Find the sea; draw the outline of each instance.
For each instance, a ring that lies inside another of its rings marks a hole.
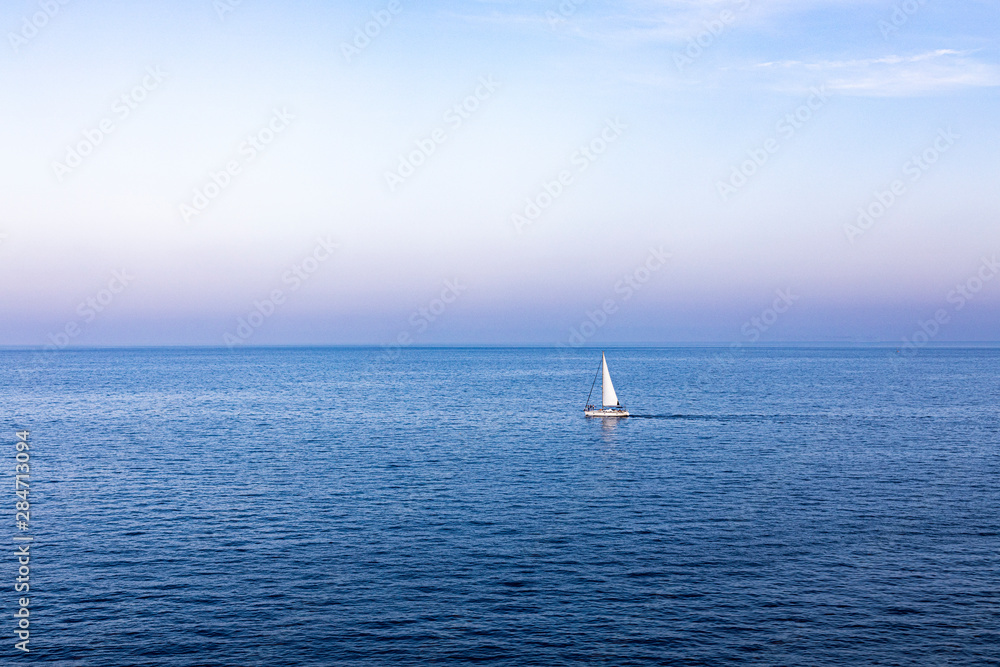
[[[618,396],[634,416],[623,420],[584,418],[583,409],[601,359],[600,348],[327,348],[2,350],[0,358],[0,485],[6,538],[0,565],[0,663],[73,666],[476,665],[1000,665],[1000,349],[799,348],[605,348]],[[30,524],[15,525],[17,432],[29,431]],[[18,548],[30,544],[30,592],[15,593]],[[22,596],[29,599],[29,654],[15,647]]]

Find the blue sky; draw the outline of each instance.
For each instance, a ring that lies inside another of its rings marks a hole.
[[[173,3],[17,1],[0,8],[0,75],[4,83],[0,215],[0,344],[13,345],[451,343],[601,344],[639,342],[901,341],[930,328],[932,342],[999,340],[1000,275],[992,276],[1000,241],[996,156],[1000,154],[1000,65],[997,50],[1000,2],[966,3],[780,0],[569,2],[288,2],[187,0]]]

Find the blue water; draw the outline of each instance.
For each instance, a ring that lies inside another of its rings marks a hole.
[[[926,350],[909,359],[887,349],[610,349],[607,354],[620,396],[636,417],[615,422],[583,418],[582,409],[601,355],[598,350],[482,349],[408,349],[387,360],[373,349],[67,351],[41,360],[29,352],[0,351],[3,475],[12,476],[14,428],[32,431],[32,654],[20,656],[8,638],[0,649],[3,664],[62,662],[67,665],[414,665],[418,664],[573,665],[716,664],[815,665],[997,665],[1000,655],[1000,350]],[[13,558],[0,562],[0,636],[14,637]]]

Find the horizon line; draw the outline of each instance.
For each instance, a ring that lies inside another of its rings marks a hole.
[[[0,345],[0,351],[18,351],[54,353],[80,351],[117,350],[191,349],[236,351],[241,350],[298,349],[514,349],[594,350],[639,348],[654,349],[693,348],[744,348],[748,349],[801,348],[822,348],[827,349],[850,348],[903,348],[905,343],[890,341],[791,341],[746,343],[726,341],[652,343],[654,342],[630,343],[613,342],[600,345],[571,346],[564,343],[451,343],[408,345],[385,343],[331,343],[242,345],[235,347],[218,344],[122,344],[100,345],[72,345],[55,349],[50,345]],[[918,348],[949,349],[1000,349],[1000,341],[942,341],[922,344]]]

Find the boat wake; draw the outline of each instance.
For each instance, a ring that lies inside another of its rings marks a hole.
[[[652,415],[632,414],[630,418],[637,419],[676,419],[699,420],[713,420],[724,419],[724,417],[709,415],[685,415],[681,414],[665,415]]]
[[[669,415],[632,414],[630,419],[649,419],[682,420],[719,421],[740,421],[783,420],[794,419],[798,417],[791,415],[760,415],[756,414],[718,415],[673,414]]]

